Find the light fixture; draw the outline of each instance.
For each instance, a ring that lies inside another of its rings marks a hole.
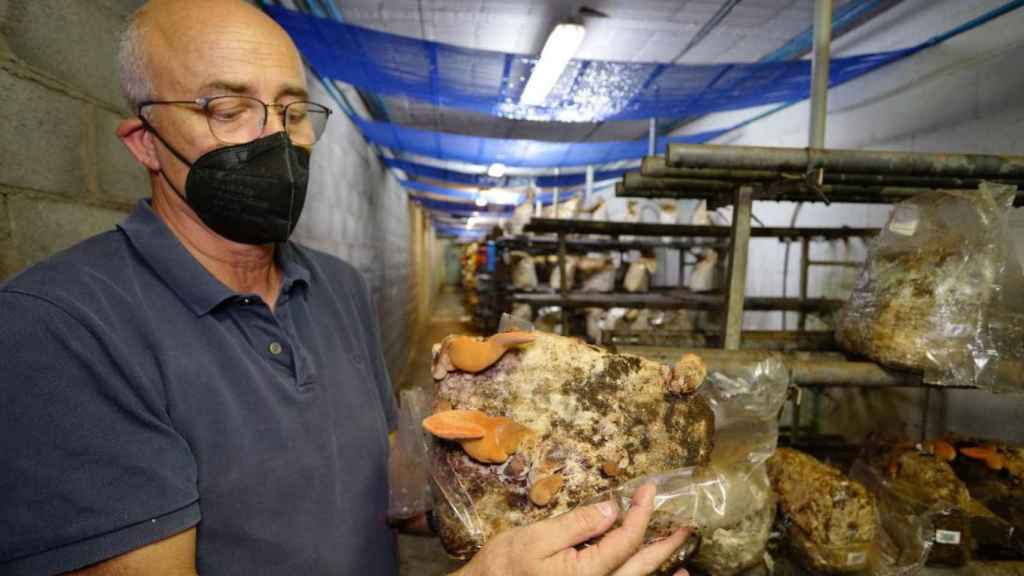
[[[486,198],[482,196],[478,196],[475,201],[476,206],[481,207],[485,207],[489,204]]]
[[[555,27],[547,39],[543,48],[539,59],[533,69],[532,73],[520,98],[520,104],[532,106],[538,106],[542,105],[562,74],[566,66],[575,54],[582,42],[585,34],[585,29],[582,24],[568,23],[562,23]]]
[[[507,167],[501,163],[494,163],[489,166],[487,171],[487,175],[492,178],[501,178],[505,175]]]

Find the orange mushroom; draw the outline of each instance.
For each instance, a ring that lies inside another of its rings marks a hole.
[[[939,459],[945,461],[950,462],[954,460],[956,456],[956,449],[947,441],[940,439],[935,439],[928,443],[928,450]]]
[[[970,458],[984,461],[989,468],[996,471],[1001,470],[1005,467],[1005,458],[997,452],[995,448],[990,446],[984,447],[968,447],[959,449],[960,453]]]
[[[564,481],[560,475],[550,475],[539,479],[530,487],[528,495],[530,500],[536,505],[541,507],[546,506],[551,502],[564,485]]]
[[[442,439],[458,441],[468,455],[479,462],[491,464],[503,463],[516,451],[523,440],[533,434],[532,430],[506,417],[493,417],[476,410],[449,410],[434,414],[423,421],[423,427],[432,434]]]
[[[496,334],[485,340],[481,340],[466,336],[456,336],[449,343],[447,351],[448,358],[454,368],[471,373],[478,373],[493,365],[512,347],[532,342],[536,339],[536,335],[528,332],[505,332]]]
[[[698,356],[692,353],[688,353],[683,355],[681,359],[673,367],[668,385],[668,390],[673,393],[684,395],[690,394],[696,391],[706,378],[707,370],[703,360]]]

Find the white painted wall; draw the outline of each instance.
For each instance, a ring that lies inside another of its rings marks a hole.
[[[827,147],[1013,154],[1024,154],[1024,10],[1018,9],[979,28],[830,91],[827,139]],[[906,0],[883,16],[835,42],[834,55],[849,55],[906,47],[924,40],[1003,4],[1005,0]],[[929,433],[975,434],[1024,441],[1024,399],[999,397],[976,391],[949,391],[933,394],[929,414]],[[854,437],[882,429],[916,436],[920,431],[922,394],[919,390],[887,393],[832,390],[825,411],[829,429]],[[722,137],[715,143],[726,144],[803,147],[807,145],[809,105],[806,101]],[[805,204],[796,222],[797,226],[883,226],[890,208],[874,206]],[[783,247],[773,240],[759,240],[751,246],[748,291],[754,295],[781,295]],[[821,272],[812,275],[811,295],[846,295],[852,284],[852,275]],[[693,133],[734,125],[765,109],[710,115],[685,127],[680,133]],[[766,225],[789,225],[795,205],[787,203],[757,203],[753,212]],[[863,257],[863,246],[816,245],[811,258],[818,255]],[[746,328],[779,328],[781,313],[747,314]],[[799,251],[794,245],[787,285],[789,294],[796,294],[799,280]],[[1024,248],[1024,211],[1016,210],[1012,216],[1016,244]]]

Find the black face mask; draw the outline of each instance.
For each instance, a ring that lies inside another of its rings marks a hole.
[[[144,120],[144,125],[182,162],[190,167],[184,195],[163,176],[209,228],[223,237],[236,242],[254,245],[286,241],[294,229],[303,208],[306,197],[308,180],[309,151],[292,144],[285,132],[278,132],[250,142],[212,150],[191,163],[175,150]]]

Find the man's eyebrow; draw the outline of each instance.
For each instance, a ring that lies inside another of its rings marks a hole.
[[[213,81],[205,84],[200,88],[200,93],[207,93],[212,91],[221,92],[228,92],[236,94],[245,94],[251,92],[250,88],[247,84],[225,81]]]
[[[278,91],[277,99],[288,96],[303,100],[308,99],[309,95],[307,90],[304,87],[296,85],[289,85]]]

